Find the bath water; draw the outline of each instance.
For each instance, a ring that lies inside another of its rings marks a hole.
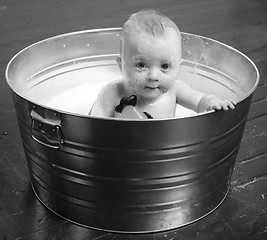
[[[107,83],[122,77],[115,60],[116,55],[105,55],[79,59],[61,63],[43,70],[30,77],[24,86],[23,90],[29,100],[46,107],[70,113],[82,115],[87,115],[91,108],[101,88]],[[226,99],[230,98],[236,101],[240,98],[245,95],[245,91],[239,86],[229,77],[219,72],[201,65],[196,65],[190,62],[183,61],[181,67],[180,79],[186,82],[193,88],[204,92],[216,94],[220,97]],[[176,116],[190,116],[197,113],[183,107],[177,106]]]

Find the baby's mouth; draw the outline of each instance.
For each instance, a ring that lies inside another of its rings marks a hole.
[[[160,88],[156,86],[146,86],[145,88],[153,90],[156,89]]]

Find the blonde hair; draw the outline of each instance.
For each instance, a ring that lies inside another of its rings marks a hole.
[[[180,32],[177,26],[171,19],[155,10],[143,10],[136,13],[132,14],[123,26],[120,35],[120,39],[119,50],[121,54],[122,48],[122,43],[124,35],[132,31],[136,32],[136,33],[140,32],[144,32],[150,34],[154,36],[159,36],[163,35],[166,31],[166,29],[170,28],[177,32],[179,37],[180,36]]]

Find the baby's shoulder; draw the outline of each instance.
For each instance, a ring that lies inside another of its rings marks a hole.
[[[111,81],[105,84],[102,89],[104,91],[116,91],[120,89],[123,83],[122,84],[122,80],[113,80],[115,81]]]
[[[189,84],[181,80],[177,80],[175,84],[175,89],[177,94],[190,91],[192,90],[190,86],[188,85]]]
[[[187,86],[189,85],[185,82],[181,80],[177,80],[175,84],[176,87],[179,86],[177,87],[182,86]]]
[[[123,88],[123,81],[119,79],[120,80],[111,81],[104,85],[100,91],[98,95],[99,98],[106,102],[117,102],[120,97],[121,97],[124,86]]]
[[[114,80],[116,81],[111,81],[107,83],[102,87],[100,91],[100,95],[104,94],[105,95],[119,95],[120,91],[121,91],[122,85],[123,85],[121,80]]]

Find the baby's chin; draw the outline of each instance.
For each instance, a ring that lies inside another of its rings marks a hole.
[[[163,88],[162,86],[158,87],[141,86],[137,87],[138,86],[132,86],[129,84],[127,84],[126,87],[126,92],[130,93],[130,95],[136,95],[139,100],[140,98],[146,100],[153,101],[157,100],[160,96],[167,92],[167,89]]]
[[[144,88],[141,94],[138,95],[140,95],[144,98],[150,101],[154,101],[158,99],[161,95],[165,93],[162,89],[158,88]]]

